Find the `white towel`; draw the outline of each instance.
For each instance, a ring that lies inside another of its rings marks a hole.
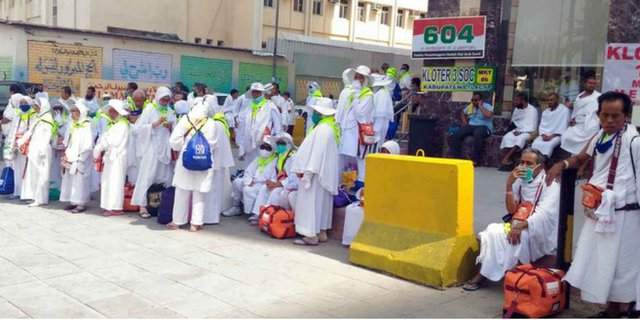
[[[602,197],[602,201],[600,205],[594,213],[598,219],[595,228],[595,233],[612,233],[616,231],[615,220],[615,195],[613,191],[608,189],[603,192]]]

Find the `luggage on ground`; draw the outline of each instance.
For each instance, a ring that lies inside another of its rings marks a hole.
[[[557,314],[564,310],[566,301],[565,299],[566,283],[561,280],[564,276],[564,272],[560,270],[541,268],[535,268],[530,264],[518,266],[511,270],[506,272],[504,282],[505,301],[503,306],[504,310],[504,317],[509,318],[515,315],[525,316],[531,318],[539,318],[546,317]]]
[[[140,207],[131,204],[131,200],[134,192],[135,187],[132,183],[126,182],[124,188],[124,196],[123,211],[128,212],[138,212],[140,209]]]
[[[14,192],[14,172],[12,168],[10,167],[4,167],[0,176],[0,194],[2,195],[6,195],[13,194]]]
[[[294,212],[277,206],[266,206],[268,207],[261,206],[258,224],[259,229],[275,238],[279,239],[296,237],[296,235],[294,220]]]
[[[152,216],[158,216],[158,213],[160,205],[162,193],[166,189],[164,185],[160,184],[154,184],[150,186],[147,192],[147,206],[146,208],[148,213]]]
[[[157,212],[157,218],[158,216],[157,222],[161,224],[167,224],[172,222],[172,214],[174,202],[175,192],[175,187],[169,187],[164,190],[161,195],[160,200],[159,209]]]

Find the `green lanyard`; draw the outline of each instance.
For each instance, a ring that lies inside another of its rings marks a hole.
[[[253,100],[251,101],[252,113],[252,119],[255,119],[258,111],[259,111],[259,109],[267,103],[267,100],[264,98],[262,98],[261,102],[260,102],[256,104]]]
[[[35,110],[32,108],[27,112],[26,113],[18,110],[20,117],[23,122],[26,122],[32,118],[36,115]]]
[[[213,120],[222,123],[225,128],[225,130],[227,137],[229,137],[231,136],[228,124],[224,115],[221,111],[220,113],[218,113],[213,116],[212,117]]]
[[[363,99],[364,97],[373,95],[373,94],[372,90],[368,87],[366,87],[362,89],[358,97],[359,99]],[[353,91],[347,101],[345,108],[348,109],[352,106],[352,103],[354,99]]]
[[[273,153],[271,156],[265,159],[261,157],[258,158],[258,164],[260,168],[259,172],[261,173],[265,172],[264,171],[265,166],[271,162],[278,156],[277,153]]]
[[[108,123],[111,122],[112,122],[109,116],[105,113],[100,110],[98,110],[93,120],[94,122],[94,126],[97,126],[100,118],[101,118],[105,119]]]
[[[277,166],[278,172],[282,171],[283,168],[286,161],[294,152],[294,150],[290,150],[283,156],[281,158],[280,154],[278,158],[278,162]]]
[[[323,95],[321,91],[319,90],[314,91],[311,95],[313,97],[323,97]]]
[[[90,124],[90,122],[89,120],[85,120],[81,122],[72,121],[72,125],[70,130],[68,146],[69,144],[70,146],[74,133],[77,128],[83,128]]]
[[[155,109],[161,113],[161,117],[164,119],[166,119],[167,111],[168,108],[166,107],[158,106],[156,101],[155,100],[152,104],[154,108]]]
[[[309,134],[319,125],[324,123],[329,125],[334,129],[334,133],[336,141],[339,145],[340,141],[340,131],[336,125],[335,120],[333,116],[329,116],[329,117],[322,118],[317,124],[310,128],[310,129],[307,134]]]
[[[109,121],[107,125],[106,130],[107,131],[114,125],[120,122],[126,124],[128,128],[129,124],[129,122],[123,117],[119,117],[116,121],[112,121],[110,118]]]

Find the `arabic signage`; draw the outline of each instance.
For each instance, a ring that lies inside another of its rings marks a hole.
[[[172,55],[166,54],[115,49],[113,51],[113,76],[114,80],[157,83],[171,83],[172,63]]]
[[[412,47],[412,59],[472,59],[483,58],[485,53],[486,27],[486,16],[472,16],[470,17],[456,17],[434,18],[414,20]]]
[[[189,56],[181,56],[181,74],[180,78],[187,86],[191,86],[194,82],[200,82],[205,84],[215,92],[229,93],[232,85],[232,72],[233,60],[223,60]]]
[[[446,66],[442,67],[423,67],[422,88],[423,92],[431,91],[432,92],[490,92],[495,90],[496,71],[496,67],[480,66]]]
[[[102,78],[102,48],[77,45],[73,45],[50,42],[28,41],[28,82],[43,84],[43,89],[52,96],[59,95],[62,87],[67,86],[71,87],[74,92],[79,93],[81,78]]]
[[[606,46],[602,86],[603,92],[610,91],[622,92],[628,95],[638,105],[637,101],[640,101],[640,44],[634,43],[611,43]],[[632,122],[635,126],[640,125],[640,111],[634,109],[632,116]]]
[[[95,87],[96,91],[96,97],[101,98],[104,93],[109,94],[112,99],[118,99],[122,100],[127,99],[125,95],[128,81],[103,80],[99,79],[81,79],[81,87],[80,92],[84,93],[89,86]],[[158,84],[141,82],[137,82],[138,88],[144,90],[147,94],[150,100],[154,97],[158,87],[167,84]]]
[[[267,65],[241,62],[239,65],[239,86],[241,92],[248,86],[255,82],[266,83],[272,82],[273,72],[272,65]],[[276,82],[279,83],[281,90],[286,90],[288,83],[288,68],[284,66],[277,66],[276,71]]]

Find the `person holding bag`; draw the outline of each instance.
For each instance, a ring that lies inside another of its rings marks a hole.
[[[598,318],[616,318],[627,314],[630,303],[636,300],[636,282],[639,274],[640,256],[640,207],[636,193],[637,187],[632,156],[640,153],[640,140],[631,143],[638,133],[635,127],[628,124],[631,114],[632,102],[626,94],[615,92],[607,92],[598,97],[598,109],[597,114],[602,127],[591,139],[579,154],[556,164],[550,169],[546,179],[548,184],[552,184],[555,179],[560,177],[564,169],[578,169],[590,160],[593,161],[593,172],[584,189],[583,206],[587,217],[580,234],[572,264],[565,278],[572,286],[580,289],[582,300],[593,303],[607,304],[607,309],[594,316]]]
[[[86,205],[90,199],[90,194],[89,190],[91,181],[91,157],[94,145],[91,130],[92,130],[91,123],[87,118],[88,109],[83,102],[78,101],[73,104],[71,108],[71,117],[72,121],[69,129],[65,133],[63,143],[66,148],[61,160],[62,172],[62,177],[60,201],[71,203],[64,209],[72,213],[83,213],[86,209]]]
[[[37,113],[32,106],[34,101],[27,96],[16,93],[11,98],[11,104],[15,106],[16,110],[16,117],[11,123],[11,128],[7,137],[6,142],[9,146],[5,146],[4,155],[5,161],[9,162],[14,171],[14,192],[10,199],[19,199],[22,191],[22,185],[26,173],[27,163],[27,156],[19,151],[17,142],[29,129],[37,119]]]

